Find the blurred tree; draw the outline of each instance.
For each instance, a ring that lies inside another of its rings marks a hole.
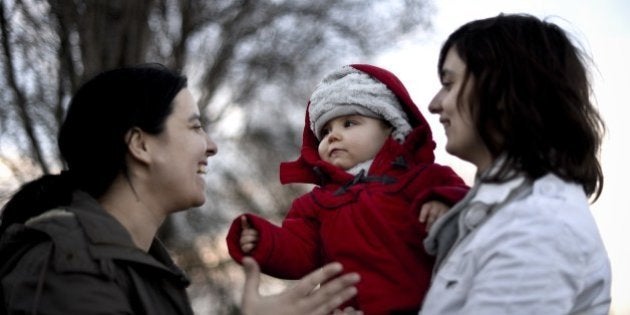
[[[104,69],[145,62],[159,62],[180,70],[188,76],[209,130],[219,146],[221,154],[210,160],[212,169],[208,177],[208,201],[204,207],[174,216],[160,232],[181,265],[192,277],[191,295],[197,308],[220,314],[237,313],[237,306],[232,271],[234,266],[225,253],[223,237],[227,223],[241,212],[255,212],[279,221],[292,199],[309,187],[297,185],[280,187],[277,173],[279,161],[294,159],[299,151],[304,110],[309,93],[325,73],[346,63],[366,61],[371,55],[394,47],[397,39],[412,32],[427,30],[432,10],[426,1],[412,0],[371,1],[367,0],[83,0],[3,0],[0,4],[0,83],[4,87],[0,92],[0,172],[9,173],[0,179],[0,204],[4,203],[16,185],[45,173],[56,172],[62,168],[55,137],[66,110],[68,99],[83,81]]]

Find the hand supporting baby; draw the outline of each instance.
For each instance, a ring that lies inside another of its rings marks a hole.
[[[426,202],[422,205],[419,216],[419,221],[426,224],[426,230],[428,231],[433,224],[437,219],[448,211],[450,207],[439,201],[434,200]]]

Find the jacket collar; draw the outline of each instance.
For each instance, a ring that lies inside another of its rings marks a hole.
[[[503,162],[503,157],[499,157],[493,163],[489,170],[477,176],[474,185],[465,197],[434,223],[424,241],[424,246],[428,253],[437,256],[434,268],[434,274],[445,259],[457,244],[495,213],[499,209],[509,202],[530,194],[532,190],[532,182],[526,176],[515,171],[510,173],[501,182],[489,182],[484,179],[494,174]]]
[[[73,196],[73,200],[68,210],[75,214],[80,225],[81,225],[89,243],[89,251],[94,258],[113,259],[132,261],[148,265],[169,272],[180,278],[186,282],[188,281],[180,268],[176,266],[166,249],[160,240],[155,237],[149,250],[149,254],[136,247],[129,232],[112,216],[104,210],[96,200],[86,193],[81,191],[76,191]]]
[[[476,175],[475,181],[476,191],[471,201],[472,202],[478,202],[489,206],[496,204],[503,203],[514,189],[522,185],[526,180],[526,175],[515,170],[509,170],[501,179],[492,181],[488,180],[490,178],[494,178],[506,161],[506,156],[502,153],[494,161],[488,169],[484,172]]]
[[[73,198],[71,205],[67,209],[75,214],[78,220],[82,226],[86,235],[91,243],[97,245],[113,245],[123,247],[137,248],[134,244],[131,236],[127,230],[112,216],[104,210],[96,200],[86,193],[82,191],[74,191]]]

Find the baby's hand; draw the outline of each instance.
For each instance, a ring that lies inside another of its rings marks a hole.
[[[247,253],[251,252],[256,246],[258,241],[258,231],[252,228],[247,221],[247,217],[243,215],[241,218],[241,224],[242,228],[240,240],[240,244],[242,252]]]
[[[422,205],[420,212],[419,219],[420,223],[426,223],[426,230],[428,231],[432,225],[438,218],[449,210],[449,207],[445,204],[439,201],[428,201]]]

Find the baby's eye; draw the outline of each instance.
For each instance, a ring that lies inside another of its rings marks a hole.
[[[346,127],[346,128],[357,124],[357,122],[351,119],[348,119],[344,121],[344,127]]]
[[[321,130],[321,134],[322,138],[329,134],[330,133],[330,129],[329,127],[325,127]]]

